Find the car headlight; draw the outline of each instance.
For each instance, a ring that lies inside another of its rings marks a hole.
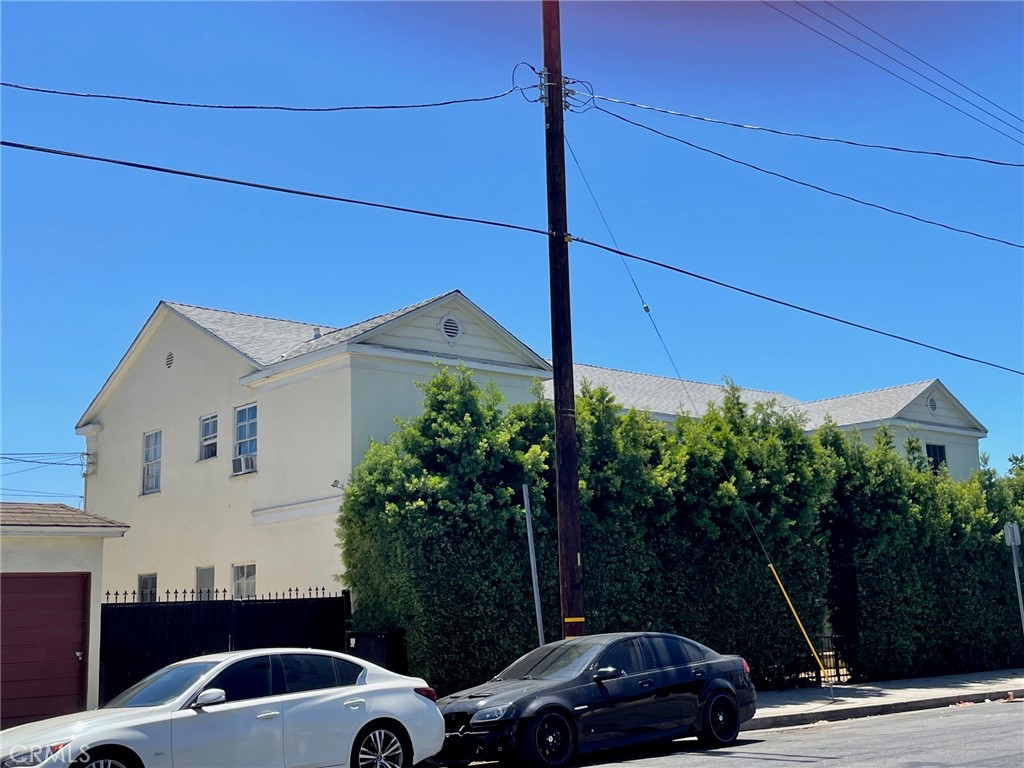
[[[518,707],[513,703],[507,703],[482,709],[475,713],[471,719],[471,724],[477,724],[493,722],[504,720],[513,719],[517,717],[519,713]]]
[[[0,763],[0,768],[27,768],[40,765],[65,747],[69,742],[65,741],[49,745],[29,747],[20,749]]]

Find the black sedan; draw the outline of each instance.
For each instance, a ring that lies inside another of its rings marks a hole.
[[[722,655],[695,641],[664,633],[616,633],[580,637],[551,643],[529,652],[485,684],[447,696],[438,702],[445,720],[445,743],[437,761],[453,767],[477,760],[498,759],[542,766],[564,766],[580,753],[696,735],[707,746],[724,746],[736,741],[740,725],[754,716],[757,695],[745,660],[738,656]]]

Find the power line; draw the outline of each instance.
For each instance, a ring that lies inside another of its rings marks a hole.
[[[619,120],[650,132],[728,161],[789,182],[862,205],[916,221],[985,240],[1024,249],[1024,245],[1010,241],[942,223],[838,192],[773,171],[761,167],[732,157],[696,144],[610,111],[597,105],[595,109]]]
[[[67,461],[48,461],[24,458],[18,458],[8,455],[0,456],[0,460],[9,462],[56,466],[75,466],[78,462],[78,454],[74,454],[73,456],[69,456]],[[75,463],[71,463],[72,457]]]
[[[625,257],[620,258],[644,310],[666,354],[678,380],[683,384],[683,389],[696,413],[696,407],[671,353],[654,318],[653,314],[636,281]],[[617,249],[619,246],[594,192],[569,141],[567,136],[565,140],[571,156],[589,193],[611,239]]]
[[[514,230],[550,237],[550,233],[540,229],[507,223],[433,212],[292,189],[124,161],[23,144],[2,140],[0,145],[22,150],[75,158],[167,174],[211,181],[318,199],[364,206],[454,221],[458,221]],[[576,242],[681,274],[756,298],[822,318],[905,342],[968,361],[977,363],[1023,376],[1023,371],[958,353],[837,317],[736,286],[702,275],[601,244],[565,234]]]
[[[1024,144],[1021,140],[978,118],[937,95],[925,89],[875,61],[824,33],[765,0],[762,0],[763,4],[839,46],[898,79],[966,116],[1019,144]]]
[[[24,489],[2,488],[0,491],[3,495],[9,495],[28,496],[46,498],[82,498],[82,494],[73,494],[57,493]]]
[[[977,363],[1019,375],[1024,377],[1024,370],[1019,370],[973,357],[855,322],[743,288],[658,261],[636,255],[605,245],[574,237],[574,241],[654,266],[681,274],[749,296],[818,317],[900,341],[968,361]]]
[[[307,113],[325,113],[351,111],[396,110],[405,110],[449,106],[461,104],[478,103],[497,100],[524,89],[514,85],[504,92],[494,95],[423,103],[382,105],[351,105],[320,107],[305,107],[270,105],[240,105],[182,102],[130,96],[77,92],[30,86],[7,82],[0,82],[0,86],[25,91],[44,94],[91,99],[122,101],[164,106],[217,110],[302,112]]]
[[[441,219],[473,223],[548,236],[548,231],[507,223],[430,211],[300,190],[181,170],[83,154],[62,150],[24,144],[2,140],[0,145],[23,150],[79,159],[185,177],[222,183],[304,197],[318,199]]]
[[[1017,120],[1024,122],[1024,118],[1010,111],[978,92],[959,80],[921,58],[859,19],[829,0],[825,0],[826,4],[849,18],[858,24],[931,69],[947,78],[961,87]]]
[[[1002,123],[1012,130],[1024,133],[1024,129],[1010,123],[952,90],[935,80],[896,58],[886,52],[823,15],[799,0],[794,0],[796,4],[838,29],[908,70],[985,114]]]
[[[838,143],[857,147],[884,150],[897,152],[971,161],[1006,167],[1024,168],[1024,163],[1009,162],[975,156],[899,147],[895,146],[862,142],[846,139],[809,134],[740,123],[685,113],[595,94],[589,94],[589,98],[697,121],[768,133],[783,136]]]

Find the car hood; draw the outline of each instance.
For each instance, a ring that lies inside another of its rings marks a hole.
[[[438,700],[438,705],[442,712],[474,712],[480,709],[534,696],[542,692],[565,683],[561,680],[514,680],[492,681],[464,690]]]
[[[96,709],[57,717],[13,727],[0,732],[0,757],[6,758],[12,750],[38,746],[47,746],[56,742],[82,737],[88,739],[101,729],[130,725],[150,718],[157,707],[140,708]]]

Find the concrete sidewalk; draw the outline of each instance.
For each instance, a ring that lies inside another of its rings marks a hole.
[[[1011,699],[1022,704],[1022,715],[1024,715],[1024,669],[998,671],[853,685],[837,685],[832,688],[807,688],[783,691],[759,691],[756,716],[741,727],[746,731],[815,723],[949,706],[960,704]]]

